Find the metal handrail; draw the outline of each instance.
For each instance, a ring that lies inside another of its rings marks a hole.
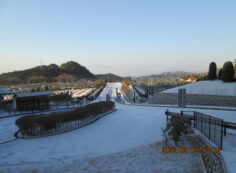
[[[195,120],[195,117],[187,114],[182,113],[185,112],[197,112],[195,111],[181,111],[181,113],[177,113],[168,111],[168,108],[167,111],[165,113],[166,115],[175,116],[176,115],[177,116],[181,116],[179,115],[191,118],[193,120]],[[225,121],[223,119],[223,126],[226,128],[236,130],[236,123]],[[217,118],[216,116],[215,118]]]

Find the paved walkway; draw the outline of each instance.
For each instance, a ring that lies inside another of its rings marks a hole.
[[[158,142],[133,148],[116,153],[111,153],[103,155],[86,157],[81,159],[74,159],[66,163],[67,157],[46,162],[41,162],[26,164],[21,164],[10,166],[7,165],[0,167],[0,172],[19,173],[31,172],[40,173],[46,172],[57,173],[62,173],[66,172],[73,173],[122,173],[174,173],[197,173],[204,172],[205,170],[200,154],[194,154],[190,153],[186,154],[176,153],[161,153],[163,145],[161,142],[157,143]]]

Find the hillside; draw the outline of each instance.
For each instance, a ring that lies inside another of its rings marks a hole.
[[[101,78],[104,79],[109,82],[114,82],[121,81],[123,78],[114,74],[110,73],[106,73],[108,74],[102,74],[96,75],[97,78]]]
[[[4,73],[0,75],[0,84],[11,84],[28,83],[49,82],[56,82],[54,81],[63,82],[74,81],[79,79],[90,78],[95,78],[95,76],[85,67],[76,62],[72,61],[71,61],[64,63],[59,66],[55,64],[46,65],[42,66],[39,66],[32,68],[20,71],[16,71],[7,73]]]

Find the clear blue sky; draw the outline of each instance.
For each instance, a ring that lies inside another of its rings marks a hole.
[[[103,73],[112,72],[122,76],[131,75],[144,75],[163,72],[164,71],[175,71],[179,70],[196,72],[207,71],[208,65],[211,61],[215,61],[218,66],[222,66],[225,61],[236,59],[236,1],[224,0],[164,0],[160,1],[156,0],[14,0],[0,0],[0,73],[28,68],[39,65],[41,58],[44,65],[53,63],[60,64],[65,61],[74,60],[85,66],[93,73]]]

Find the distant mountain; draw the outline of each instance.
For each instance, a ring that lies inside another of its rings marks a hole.
[[[114,82],[121,81],[123,78],[114,74],[110,73],[106,74],[102,74],[96,75],[97,78],[101,78],[104,79],[109,82]]]
[[[171,78],[169,77],[176,78],[181,78],[187,75],[191,74],[193,73],[182,71],[178,71],[174,72],[164,72],[160,74],[154,74],[146,76],[142,76],[142,77],[147,78]]]
[[[91,78],[95,78],[95,75],[90,72],[87,68],[74,61],[70,61],[65,63],[64,63],[59,66],[55,64],[40,66],[20,71],[16,71],[7,73],[4,73],[0,75],[0,84],[13,84],[24,83],[29,82],[27,83],[47,82],[51,82],[58,81],[63,82],[74,81],[78,79]]]

